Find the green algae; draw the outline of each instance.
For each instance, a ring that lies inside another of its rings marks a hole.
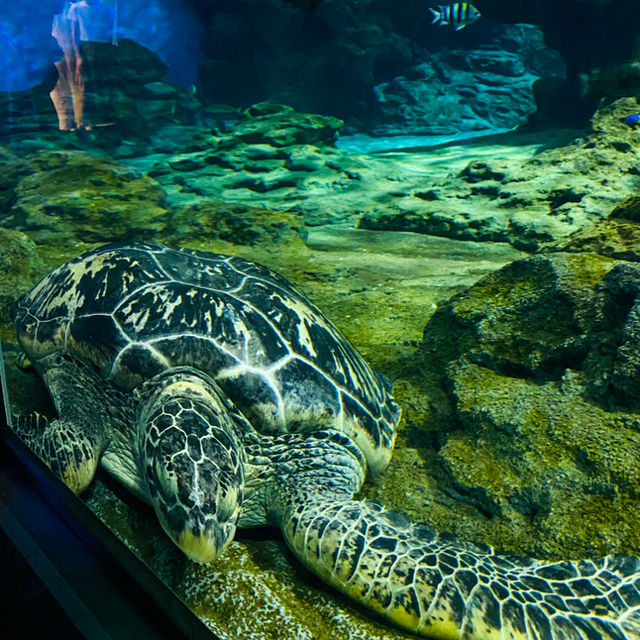
[[[40,171],[22,178],[15,189],[15,202],[1,224],[24,231],[37,243],[56,243],[60,246],[68,242],[101,242],[119,239],[149,239],[163,226],[168,212],[164,206],[164,192],[157,183],[120,163],[80,151],[40,152],[30,157],[30,163]]]
[[[640,536],[637,532],[640,443],[636,405],[616,404],[607,385],[624,344],[619,335],[635,336],[635,321],[623,292],[635,295],[636,268],[601,256],[563,254],[518,261],[490,275],[438,308],[425,329],[425,340],[412,365],[404,371],[402,383],[396,383],[405,406],[410,407],[406,420],[415,422],[406,439],[410,447],[418,432],[433,435],[420,443],[420,455],[432,462],[425,472],[430,478],[431,503],[426,515],[430,524],[520,553],[551,557],[586,557],[615,550],[638,553]],[[632,363],[615,383],[620,388],[635,370]],[[573,526],[570,512],[581,513],[580,527]],[[431,410],[413,410],[420,403]],[[398,487],[402,487],[402,473],[397,476]]]
[[[576,289],[580,292],[592,289],[616,262],[603,256],[580,254],[562,256],[554,255],[554,261],[563,260],[562,272],[556,275],[555,268],[541,258],[531,269],[531,262],[515,261],[509,267],[488,277],[473,285],[465,295],[456,300],[455,311],[458,316],[471,319],[482,316],[486,304],[505,314],[520,308],[531,307],[547,295],[560,277],[570,290]]]
[[[235,145],[234,138],[248,144],[264,143],[274,147],[288,147],[301,144],[310,144],[314,145],[325,144],[332,145],[337,131],[344,125],[343,121],[335,117],[309,113],[301,113],[288,106],[273,100],[267,100],[251,106],[243,112],[243,116],[234,128],[229,136],[224,136],[219,142],[222,149],[226,144]]]
[[[459,339],[447,349],[462,353],[471,348],[480,361],[505,370],[523,368],[527,370],[550,373],[562,366],[562,362],[570,362],[584,357],[588,348],[586,337],[600,319],[593,311],[602,305],[601,297],[594,287],[614,265],[613,261],[601,256],[567,255],[555,254],[552,259],[541,257],[526,261],[517,261],[477,283],[466,293],[451,300],[441,316],[446,324],[446,315],[449,311],[455,315],[456,323],[452,328]],[[438,345],[444,341],[436,335],[441,329],[437,320],[426,339],[431,339],[431,334]],[[441,354],[447,362],[456,356],[445,349]]]
[[[616,550],[636,553],[640,546],[640,535],[635,524],[640,513],[638,502],[638,471],[640,460],[640,438],[635,413],[609,412],[567,390],[567,382],[552,381],[545,384],[503,376],[471,364],[456,379],[457,417],[463,427],[435,440],[439,446],[424,441],[418,450],[399,443],[392,462],[380,484],[370,482],[365,493],[441,530],[516,553],[554,559],[592,557]]]
[[[24,233],[0,227],[0,341],[15,341],[15,333],[9,315],[9,307],[16,297],[30,288],[37,279],[43,276],[46,271],[44,263],[39,255],[35,244]]]
[[[228,248],[249,245],[254,251],[264,247],[277,245],[284,249],[286,245],[303,252],[306,233],[304,226],[296,216],[286,212],[282,212],[236,204],[231,204],[215,201],[180,208],[173,211],[159,239],[169,244],[184,246],[195,241],[211,248],[224,246]]]

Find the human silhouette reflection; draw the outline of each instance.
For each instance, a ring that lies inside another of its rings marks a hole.
[[[64,58],[54,63],[58,72],[58,80],[50,95],[57,113],[60,130],[70,130],[74,129],[72,92],[73,76],[75,66],[73,46],[71,38],[71,25],[67,15],[73,3],[65,2],[62,11],[54,16],[51,34],[56,40],[63,53]]]
[[[63,58],[55,63],[58,73],[58,80],[50,95],[56,109],[60,130],[89,129],[93,126],[111,124],[107,115],[110,101],[103,86],[106,77],[113,73],[116,66],[115,52],[114,15],[113,9],[99,0],[81,0],[77,2],[65,2],[61,13],[54,15],[52,33],[63,53]]]

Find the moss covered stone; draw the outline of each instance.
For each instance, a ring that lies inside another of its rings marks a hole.
[[[559,243],[555,248],[570,252],[586,252],[624,260],[640,262],[640,198],[633,196],[622,201],[607,219],[588,227],[571,237],[568,242]]]
[[[323,145],[327,144],[332,145],[335,139],[336,132],[343,126],[343,121],[335,117],[297,112],[293,108],[273,100],[268,100],[251,106],[245,110],[241,119],[233,130],[228,140],[224,137],[220,142],[221,148],[235,139],[249,144],[264,143],[274,147],[285,147],[302,144]]]
[[[178,246],[185,242],[197,240],[213,244],[217,241],[231,245],[263,246],[267,244],[300,244],[306,236],[306,231],[300,220],[290,213],[221,202],[210,202],[181,208],[173,213],[167,226],[162,234],[162,241]]]
[[[42,151],[28,158],[37,172],[22,178],[15,188],[15,201],[9,211],[0,217],[0,225],[28,232],[30,237],[38,244],[76,242],[101,242],[119,239],[150,239],[166,224],[167,212],[164,206],[164,192],[158,184],[129,167],[108,159],[80,151],[54,152]]]
[[[636,303],[640,289],[640,267],[600,256],[559,254],[519,260],[484,278],[463,293],[440,305],[425,328],[424,340],[401,385],[409,408],[417,397],[432,410],[410,412],[405,437],[417,446],[422,459],[431,461],[424,471],[430,479],[428,509],[421,511],[438,529],[445,529],[519,552],[548,557],[586,557],[615,551],[639,552],[640,536],[637,530],[640,456],[640,363],[640,315]],[[393,484],[401,485],[404,472],[393,465],[384,489],[394,495]],[[413,501],[420,503],[420,489]]]
[[[15,201],[15,189],[20,179],[34,170],[28,161],[22,160],[5,148],[0,147],[0,216],[7,213]]]
[[[14,330],[9,315],[9,307],[18,295],[29,289],[37,279],[45,274],[45,268],[35,245],[24,233],[0,227],[0,340],[14,340]]]

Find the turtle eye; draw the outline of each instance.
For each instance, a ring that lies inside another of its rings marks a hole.
[[[65,360],[64,356],[61,354],[56,354],[53,359],[53,365],[56,366],[61,366],[64,364]]]

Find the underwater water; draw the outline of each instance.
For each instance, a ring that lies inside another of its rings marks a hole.
[[[620,0],[478,0],[473,3],[371,0],[99,0],[27,2],[0,6],[0,336],[16,430],[100,518],[219,638],[292,639],[503,638],[640,640],[640,311],[640,73],[639,6]],[[236,257],[232,259],[177,253],[143,243]],[[10,593],[18,576],[0,576],[0,594]]]

